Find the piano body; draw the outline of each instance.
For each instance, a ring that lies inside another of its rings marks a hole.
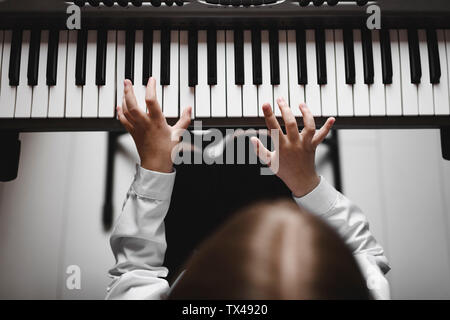
[[[152,75],[157,78],[159,99],[169,123],[174,123],[183,107],[192,105],[194,118],[202,121],[203,127],[264,127],[260,106],[264,102],[273,102],[279,95],[287,98],[296,115],[300,116],[297,105],[304,101],[310,106],[320,126],[330,116],[337,117],[336,128],[440,128],[444,158],[450,159],[450,4],[448,0],[381,0],[377,1],[231,0],[75,1],[81,9],[81,30],[67,30],[68,8],[73,2],[58,0],[2,0],[0,4],[0,123],[1,147],[14,150],[1,157],[2,167],[13,165],[20,149],[17,137],[19,132],[49,131],[123,131],[115,115],[115,106],[122,101],[123,78],[132,79],[138,100],[143,102],[146,80]],[[365,9],[373,3],[381,8],[382,30],[368,30],[365,24],[369,16]]]

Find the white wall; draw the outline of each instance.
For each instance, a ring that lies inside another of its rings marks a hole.
[[[105,174],[107,134],[103,133],[41,133],[21,135],[22,149],[18,180],[0,185],[0,298],[85,299],[103,299],[108,281],[106,274],[113,261],[108,241],[108,235],[103,232],[101,222]],[[438,130],[405,131],[356,130],[340,132],[340,147],[344,192],[363,208],[369,218],[374,233],[385,248],[393,269],[390,276],[393,298],[450,298],[450,246],[449,231],[450,185],[450,163],[441,161]],[[136,155],[130,137],[121,137],[123,149],[116,159],[114,201],[116,213],[120,210],[123,199],[133,176]],[[68,290],[65,285],[67,265],[79,265],[82,273],[81,290]],[[331,180],[329,167],[319,166],[319,171]],[[318,162],[326,149],[320,148]]]

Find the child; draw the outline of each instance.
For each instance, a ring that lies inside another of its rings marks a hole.
[[[314,118],[305,104],[300,105],[305,128],[299,133],[296,120],[284,99],[277,99],[286,130],[284,134],[269,104],[262,105],[267,128],[279,132],[279,142],[275,144],[275,151],[270,151],[254,136],[251,140],[260,159],[270,167],[292,192],[294,202],[283,202],[256,204],[243,210],[201,246],[198,251],[187,263],[187,271],[181,274],[170,288],[166,278],[168,270],[162,265],[166,248],[164,219],[169,207],[175,176],[171,155],[182,133],[190,125],[191,107],[186,108],[177,123],[172,127],[168,125],[157,100],[155,79],[151,78],[147,86],[146,95],[147,114],[139,108],[130,81],[125,79],[123,104],[117,108],[119,119],[134,139],[141,161],[110,240],[117,264],[108,272],[114,280],[108,290],[107,299],[165,299],[169,298],[238,299],[334,299],[345,298],[362,299],[366,298],[389,299],[389,286],[384,274],[390,269],[383,250],[369,231],[367,221],[362,211],[315,172],[315,149],[325,138],[334,123],[334,118],[329,118],[322,128],[316,132]]]

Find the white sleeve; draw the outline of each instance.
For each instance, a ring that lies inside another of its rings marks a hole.
[[[389,284],[384,275],[391,270],[383,249],[370,232],[367,219],[361,210],[347,198],[339,192],[322,177],[319,184],[312,192],[300,198],[293,197],[298,205],[311,213],[321,217],[339,233],[352,252],[366,280],[367,286],[374,299],[389,299],[390,295]]]
[[[122,212],[117,221],[109,242],[117,262],[108,273],[114,279],[108,289],[106,299],[165,299],[169,291],[169,284],[165,278],[169,272],[163,265],[164,257],[167,245],[165,235],[164,219],[167,213],[175,179],[175,172],[169,174],[151,171],[136,166],[136,175],[127,195]]]

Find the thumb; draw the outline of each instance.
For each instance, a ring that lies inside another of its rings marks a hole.
[[[269,164],[271,159],[272,152],[267,149],[259,139],[255,137],[251,137],[250,140],[252,143],[254,147],[254,151],[256,155],[257,153],[258,158],[265,164]]]
[[[191,116],[192,108],[189,106],[183,110],[183,112],[180,118],[177,122],[173,127],[175,129],[187,129],[191,121]]]

